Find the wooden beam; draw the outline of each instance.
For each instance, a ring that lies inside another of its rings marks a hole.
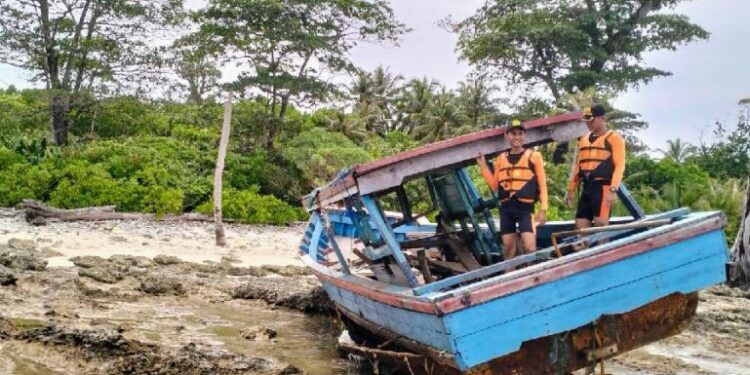
[[[375,224],[379,231],[381,237],[389,248],[399,267],[403,273],[409,285],[413,288],[419,285],[415,275],[412,271],[411,267],[400,248],[399,243],[394,235],[390,226],[383,218],[382,212],[372,196],[366,195],[361,197],[361,201],[367,210],[371,221]]]

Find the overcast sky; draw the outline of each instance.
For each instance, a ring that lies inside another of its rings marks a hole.
[[[661,148],[667,140],[679,137],[694,143],[699,141],[703,130],[716,121],[732,123],[736,121],[738,110],[737,103],[740,98],[750,97],[750,23],[747,18],[750,13],[750,0],[695,0],[686,2],[676,10],[690,17],[692,21],[702,26],[712,34],[711,40],[679,47],[677,51],[666,51],[647,54],[645,60],[646,64],[675,73],[672,77],[663,78],[624,94],[616,100],[617,107],[639,113],[650,123],[650,128],[642,133],[642,139],[653,148]],[[361,67],[369,69],[382,65],[408,78],[425,76],[436,79],[449,86],[455,86],[472,69],[459,61],[455,49],[456,37],[438,26],[436,22],[448,16],[460,20],[474,13],[485,0],[393,0],[392,5],[399,19],[413,29],[398,47],[384,47],[368,44],[362,45],[354,50],[352,58]],[[30,75],[7,66],[0,65],[0,87],[10,84],[27,88]],[[188,1],[195,4],[202,0]]]

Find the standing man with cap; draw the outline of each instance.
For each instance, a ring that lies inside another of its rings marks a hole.
[[[582,116],[591,133],[579,139],[578,146],[578,151],[573,167],[566,197],[566,201],[569,207],[573,208],[573,198],[576,191],[582,183],[583,187],[578,203],[576,215],[576,228],[580,229],[595,226],[605,226],[609,224],[610,211],[616,199],[618,190],[623,177],[626,161],[626,147],[623,137],[607,127],[606,118],[606,112],[603,106],[599,104],[595,104],[583,110]]]
[[[526,129],[519,120],[514,120],[504,134],[510,145],[510,150],[499,154],[494,162],[494,173],[489,169],[484,155],[480,154],[477,161],[483,176],[492,190],[497,193],[500,204],[500,231],[502,238],[505,260],[513,258],[516,254],[516,244],[517,232],[520,232],[524,248],[527,253],[536,251],[536,242],[535,227],[533,223],[534,204],[540,200],[541,205],[537,220],[539,224],[544,224],[548,207],[548,194],[543,159],[539,152],[524,148]]]

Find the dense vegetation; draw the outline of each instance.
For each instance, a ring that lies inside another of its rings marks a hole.
[[[596,100],[610,107],[610,123],[627,137],[630,154],[625,181],[648,212],[684,207],[724,210],[730,219],[730,233],[736,230],[750,158],[750,102],[740,102],[736,124],[715,124],[712,139],[695,146],[675,139],[666,150],[649,150],[636,133],[648,126],[637,114],[618,110],[607,103],[624,90],[670,73],[640,65],[643,51],[671,49],[694,40],[708,38],[708,33],[682,16],[665,12],[681,1],[613,0],[594,2],[547,0],[538,3],[518,0],[493,1],[466,20],[453,25],[463,57],[478,69],[454,90],[428,77],[407,79],[381,67],[371,72],[358,70],[349,59],[349,52],[358,42],[393,43],[408,29],[394,18],[388,2],[352,0],[210,0],[205,8],[188,15],[179,1],[159,2],[134,1],[128,6],[88,0],[70,0],[65,8],[53,1],[39,1],[51,7],[45,18],[24,2],[11,0],[0,6],[0,60],[36,72],[48,90],[17,90],[11,86],[0,93],[0,206],[14,206],[24,199],[39,199],[64,208],[114,204],[121,210],[165,214],[211,210],[212,177],[223,109],[214,96],[221,90],[236,94],[224,183],[224,215],[247,223],[286,223],[305,218],[299,198],[350,165],[390,155],[419,145],[507,123],[512,116],[527,119],[578,109]],[[571,218],[573,213],[562,203],[573,147],[551,145],[544,148],[551,192],[549,219]],[[189,20],[196,26],[167,48],[143,42],[149,34]],[[549,92],[541,96],[498,92],[497,81],[525,90],[541,86]],[[221,63],[237,64],[239,76],[219,85]],[[326,74],[351,75],[350,82],[334,83]],[[62,22],[55,14],[80,20]]]

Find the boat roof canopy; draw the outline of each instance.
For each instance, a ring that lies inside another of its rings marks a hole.
[[[339,202],[349,196],[371,194],[386,191],[399,186],[411,179],[474,164],[477,156],[481,153],[490,157],[509,149],[510,145],[504,136],[506,129],[502,127],[485,130],[426,145],[421,147],[367,163],[356,165],[340,175],[333,181],[317,189],[303,199],[303,203],[308,210],[312,210]],[[522,124],[527,130],[526,145],[531,147],[552,142],[563,142],[579,138],[587,133],[588,129],[579,112],[571,112],[565,114],[527,121]]]

